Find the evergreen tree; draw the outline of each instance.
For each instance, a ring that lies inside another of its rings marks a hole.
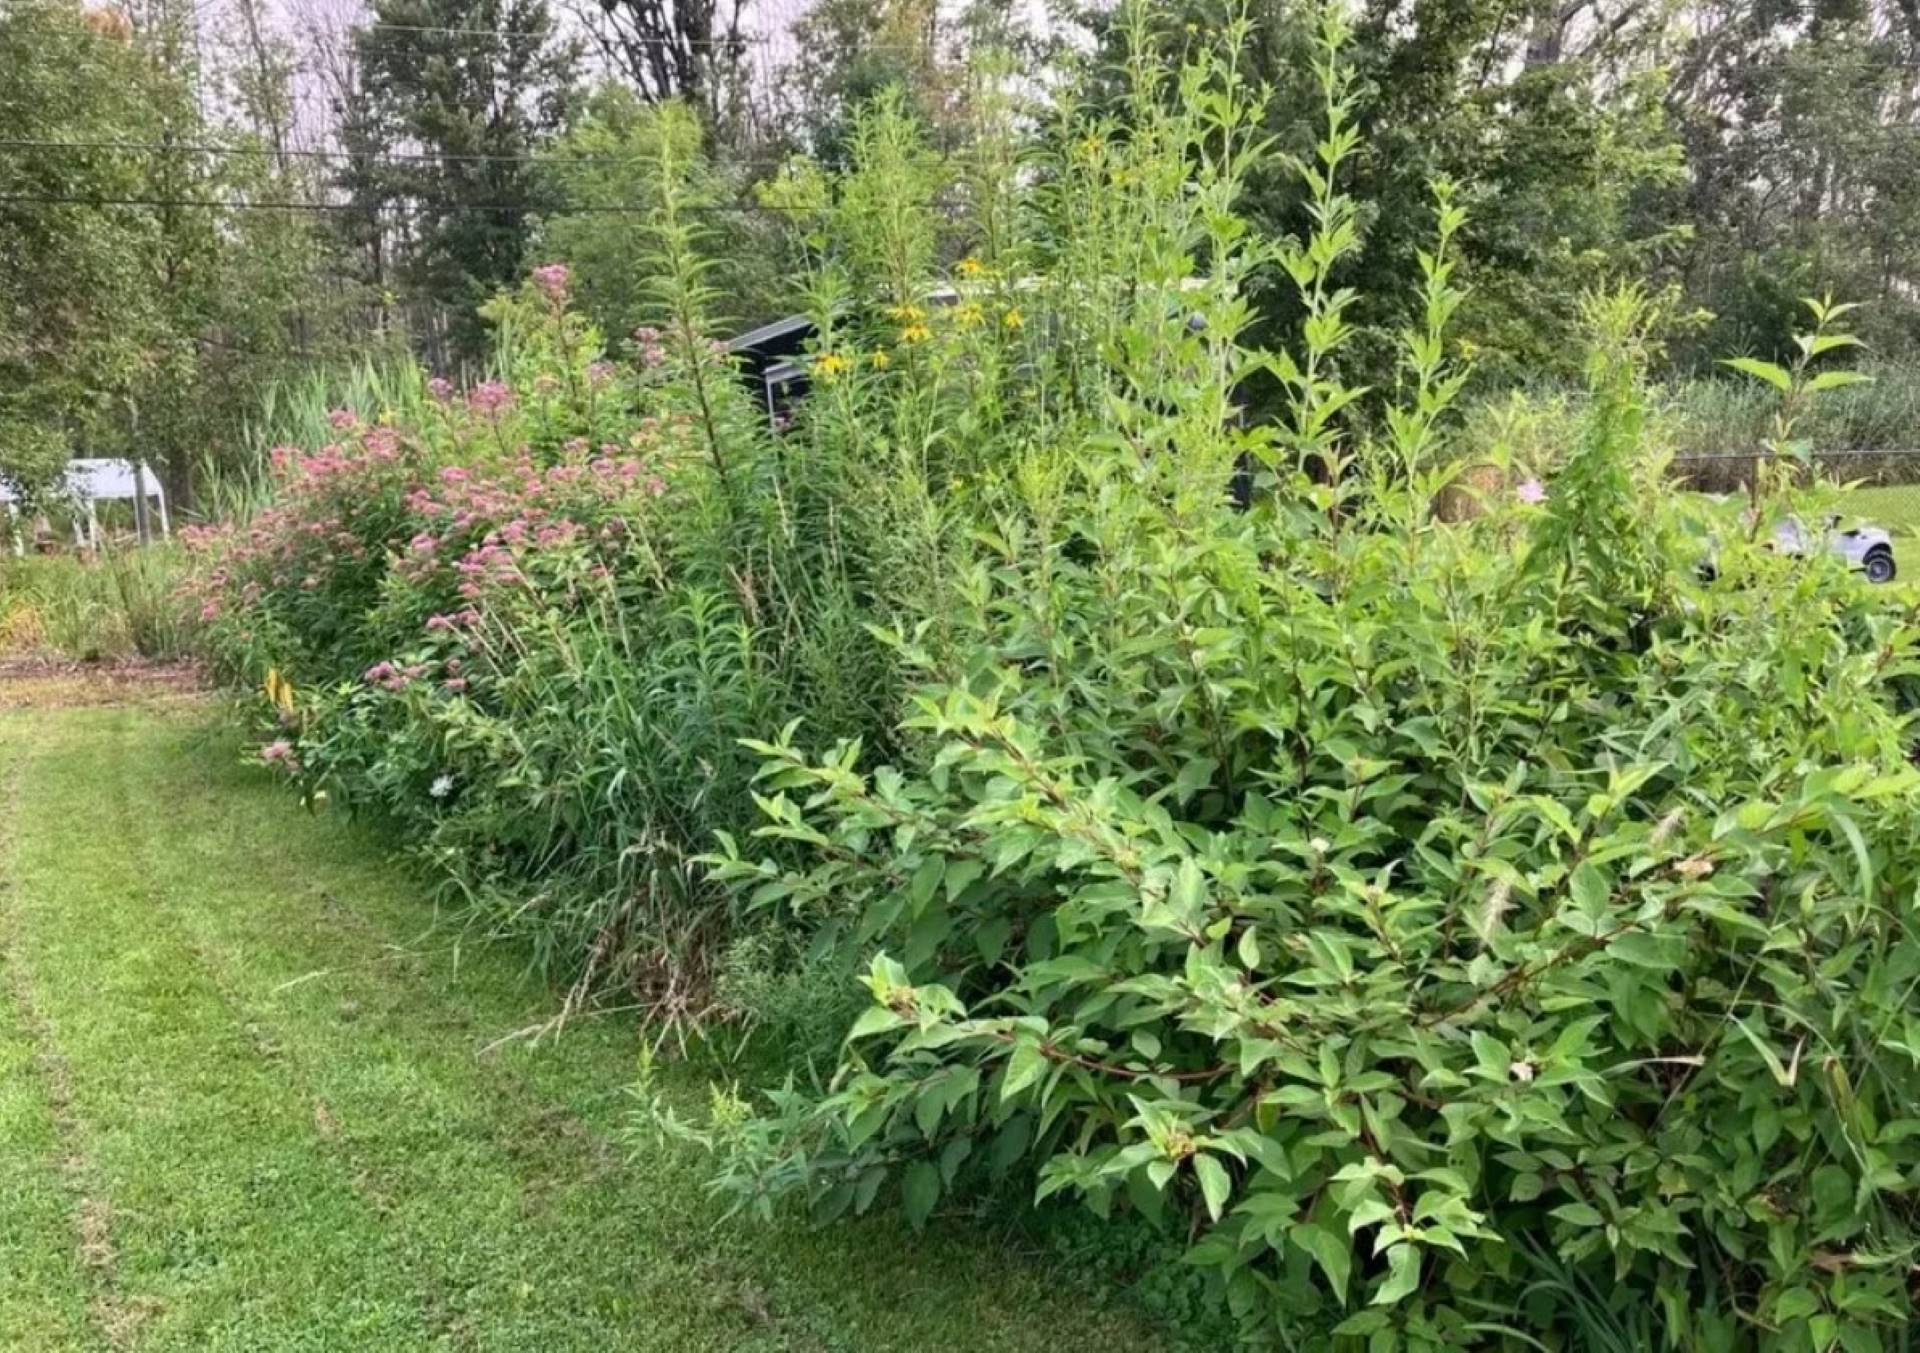
[[[340,111],[348,160],[338,182],[363,210],[348,215],[373,281],[433,302],[450,313],[457,355],[471,357],[482,351],[485,336],[475,309],[496,291],[517,281],[537,214],[547,201],[533,156],[569,123],[576,101],[579,46],[559,36],[546,0],[376,0],[370,21],[355,33],[358,91]]]

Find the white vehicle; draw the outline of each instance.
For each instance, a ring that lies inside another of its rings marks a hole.
[[[1892,581],[1897,573],[1892,537],[1882,528],[1866,525],[1842,529],[1837,516],[1828,519],[1824,542],[1827,549],[1846,563],[1849,568],[1863,574],[1868,581],[1877,584]],[[1817,538],[1807,531],[1797,519],[1789,518],[1776,529],[1771,546],[1780,553],[1796,557],[1804,555]]]

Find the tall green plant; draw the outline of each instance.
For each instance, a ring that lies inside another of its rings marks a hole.
[[[655,1104],[651,1122],[717,1148],[722,1192],[755,1211],[795,1196],[832,1216],[896,1197],[913,1223],[996,1177],[1107,1212],[1134,1209],[1182,1234],[1255,1340],[1307,1347],[1459,1348],[1652,1328],[1677,1347],[1727,1347],[1745,1318],[1781,1347],[1871,1346],[1904,1322],[1920,1075],[1908,1006],[1920,957],[1909,927],[1920,789],[1891,680],[1914,673],[1912,616],[1828,562],[1745,551],[1719,584],[1702,584],[1680,539],[1711,509],[1665,494],[1647,473],[1634,292],[1598,297],[1590,424],[1564,469],[1456,525],[1433,520],[1419,495],[1454,472],[1441,415],[1454,382],[1435,357],[1452,300],[1440,251],[1424,274],[1429,324],[1406,337],[1409,389],[1381,444],[1337,414],[1365,397],[1337,379],[1341,317],[1327,270],[1343,232],[1337,185],[1310,163],[1311,226],[1282,256],[1323,320],[1291,363],[1234,345],[1231,293],[1198,293],[1228,323],[1196,329],[1151,304],[1117,323],[1109,350],[1123,370],[1106,411],[994,495],[955,586],[955,614],[892,639],[914,687],[894,762],[871,770],[856,743],[810,757],[792,729],[762,743],[760,849],[732,836],[707,863],[745,896],[857,955],[868,997],[832,1078],[690,1126]],[[1224,128],[1241,125],[1231,63],[1212,55],[1176,74],[1199,138],[1170,142],[1220,178],[1211,198],[1169,171],[1127,241],[1147,289],[1186,265],[1176,242],[1258,256],[1264,246],[1235,219]],[[1213,409],[1253,361],[1287,372],[1297,398],[1271,463],[1274,493],[1244,515],[1202,510],[1198,467],[1219,467],[1246,435],[1161,401],[1188,390]],[[1326,164],[1346,145],[1338,25],[1328,26]],[[1631,1292],[1638,1313],[1594,1296]],[[1552,1253],[1543,1278],[1521,1256]]]

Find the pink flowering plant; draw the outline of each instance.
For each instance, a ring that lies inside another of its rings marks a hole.
[[[262,692],[284,678],[295,697],[261,701],[265,759],[310,793],[397,824],[437,866],[477,927],[532,932],[556,970],[606,982],[702,935],[714,896],[685,865],[720,826],[749,823],[754,758],[738,739],[794,718],[811,699],[823,726],[858,732],[878,708],[867,695],[833,697],[841,686],[871,680],[876,644],[859,626],[846,573],[822,531],[816,491],[780,463],[772,431],[706,329],[698,286],[673,291],[669,327],[624,356],[606,352],[596,331],[571,309],[565,269],[544,265],[522,289],[487,308],[497,336],[495,374],[462,387],[434,377],[407,418],[344,408],[329,420],[323,446],[274,452],[274,501],[253,519],[199,539],[199,602],[215,664],[245,689]],[[633,898],[665,909],[677,898],[691,920],[654,925]],[[552,900],[542,909],[523,905],[530,889]]]

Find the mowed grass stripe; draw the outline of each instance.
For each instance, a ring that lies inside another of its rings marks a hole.
[[[1127,1320],[1043,1266],[998,1253],[990,1238],[958,1227],[915,1237],[893,1216],[830,1231],[717,1223],[701,1160],[683,1151],[649,1151],[630,1161],[616,1140],[639,1039],[630,1019],[584,1020],[536,1048],[514,1041],[482,1057],[482,1046],[551,1012],[552,995],[524,981],[514,956],[499,950],[453,954],[449,937],[421,938],[432,913],[419,886],[369,838],[335,816],[305,814],[195,715],[86,711],[45,714],[35,773],[66,785],[36,785],[35,837],[118,835],[114,865],[88,866],[93,892],[138,889],[148,943],[161,943],[193,981],[197,1029],[270,1085],[275,1105],[267,1152],[283,1181],[317,1188],[381,1271],[376,1308],[393,1322],[341,1331],[332,1284],[234,1250],[233,1264],[271,1264],[275,1300],[250,1306],[245,1291],[195,1290],[186,1316],[176,1289],[142,1333],[142,1346],[734,1349],[1041,1349],[1056,1346],[1061,1328],[1117,1349],[1149,1344]],[[111,779],[112,823],[72,807]],[[686,1067],[671,1073],[689,1106],[705,1099],[705,1080]],[[145,1198],[140,1224],[179,1215],[165,1198]],[[178,1020],[171,1008],[139,1020],[156,1037]],[[224,1158],[232,1144],[211,1126],[200,1149]],[[296,1245],[305,1205],[282,1199]],[[97,942],[107,948],[144,942],[126,933]],[[220,1094],[213,1076],[196,1093]]]
[[[338,1153],[378,1204],[400,1250],[434,1274],[434,1330],[461,1346],[508,1349],[736,1347],[767,1339],[732,1273],[699,1245],[660,1243],[666,1232],[705,1211],[699,1198],[627,1172],[619,1149],[571,1110],[568,1100],[614,1108],[634,1037],[631,1025],[600,1024],[591,1040],[569,1040],[561,1058],[511,1047],[482,1059],[481,1042],[538,1017],[543,1001],[498,954],[466,955],[459,981],[445,987],[428,976],[436,965],[409,950],[427,913],[386,868],[369,868],[365,845],[339,821],[306,819],[255,776],[224,769],[182,776],[194,762],[162,740],[158,754],[130,754],[125,769],[143,795],[166,796],[172,828],[197,842],[195,858],[154,850],[150,878],[173,919],[259,1039],[274,1049]],[[519,1072],[531,1062],[559,1072],[538,1087]],[[388,931],[380,920],[409,921],[412,931]]]
[[[65,1184],[65,1156],[56,1126],[53,1052],[36,1037],[22,970],[13,952],[13,878],[10,846],[17,820],[18,776],[24,756],[23,739],[0,718],[0,1349],[58,1349],[82,1346],[88,1339],[89,1282],[80,1262],[74,1202]]]
[[[10,716],[7,735],[27,738],[14,852],[16,954],[64,1060],[86,1173],[96,1192],[86,1204],[94,1246],[110,1250],[115,1307],[104,1329],[119,1344],[147,1349],[419,1348],[430,1337],[423,1306],[376,1212],[318,1138],[312,1112],[172,927],[143,865],[149,841],[165,838],[190,859],[196,846],[175,833],[166,799],[132,792],[129,780],[142,751],[133,725],[152,717],[126,708]]]

